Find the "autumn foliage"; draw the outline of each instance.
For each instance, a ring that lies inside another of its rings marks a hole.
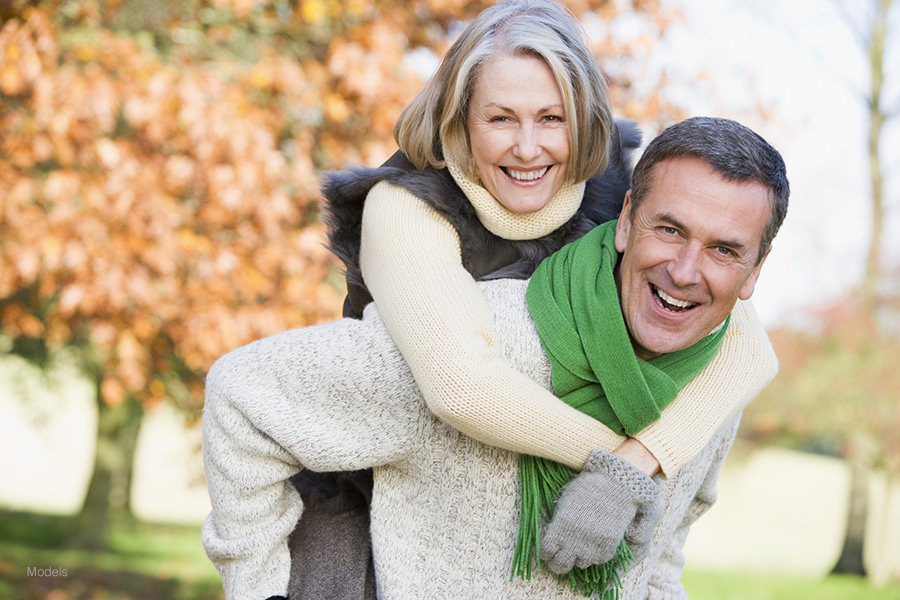
[[[202,375],[218,355],[258,337],[337,316],[340,304],[339,287],[328,282],[335,265],[321,244],[321,228],[316,219],[318,175],[315,159],[324,144],[328,161],[336,164],[366,153],[365,139],[352,157],[328,131],[319,135],[303,119],[342,122],[353,108],[342,98],[318,92],[332,87],[326,67],[304,69],[303,63],[273,54],[252,63],[222,65],[168,61],[136,40],[98,28],[82,39],[67,39],[43,10],[31,10],[24,19],[7,20],[0,34],[2,109],[0,113],[0,189],[3,238],[0,247],[0,314],[5,335],[41,339],[52,349],[74,344],[95,351],[105,402],[118,405],[127,394],[152,403],[166,396],[197,403],[201,397]],[[366,67],[351,60],[346,43],[335,49],[330,60]],[[349,72],[344,85],[360,87],[358,72]],[[390,139],[387,117],[376,140]]]
[[[492,1],[426,0],[411,3],[387,0],[0,0],[0,352],[13,352],[47,368],[58,358],[74,359],[97,389],[99,449],[81,517],[86,546],[100,543],[109,512],[125,510],[135,443],[143,412],[166,399],[194,418],[201,414],[204,374],[219,355],[262,336],[339,317],[344,287],[338,263],[325,248],[318,213],[320,172],[353,164],[378,165],[396,149],[390,131],[403,106],[413,97],[463,24]],[[663,11],[657,1],[572,0],[568,6],[591,25],[597,58],[608,76],[616,113],[652,127],[685,116],[664,100],[666,73],[647,71],[656,41],[677,15]]]
[[[2,238],[0,249],[0,328],[21,349],[36,341],[47,351],[67,347],[84,350],[105,402],[115,406],[128,396],[151,404],[168,397],[189,408],[202,402],[202,377],[214,359],[229,349],[274,332],[337,317],[342,286],[333,260],[324,249],[317,212],[319,171],[352,163],[377,164],[395,150],[390,131],[399,111],[422,83],[406,55],[417,45],[443,52],[454,19],[477,13],[487,2],[370,3],[366,2],[218,0],[185,3],[85,2],[22,3],[22,10],[4,22],[0,31],[0,183]],[[634,54],[610,38],[598,46],[598,55]],[[611,81],[617,96],[627,96],[630,84],[621,75]],[[611,19],[619,9],[597,1],[599,16]],[[577,13],[593,8],[583,1],[572,6]],[[667,21],[656,16],[656,34]]]

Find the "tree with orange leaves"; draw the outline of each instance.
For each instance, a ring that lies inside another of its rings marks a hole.
[[[488,2],[284,0],[202,0],[149,3],[133,0],[103,3],[96,0],[13,2],[2,5],[0,33],[0,329],[12,351],[46,367],[61,353],[76,357],[82,371],[96,385],[99,416],[97,457],[82,516],[86,544],[101,543],[113,486],[119,485],[127,498],[136,435],[143,412],[165,399],[195,417],[202,405],[203,374],[218,356],[253,339],[338,317],[342,292],[335,261],[321,245],[322,231],[317,215],[319,172],[352,163],[378,164],[394,151],[391,128],[404,103],[418,91],[423,76],[412,57],[415,50],[442,54],[459,20],[478,13]],[[645,56],[673,18],[651,0],[626,9],[611,1],[570,2],[572,10],[604,24],[596,46],[601,65],[620,61],[609,77],[620,115],[647,121],[682,116],[659,99],[660,82],[644,82],[640,92],[628,75],[629,58]],[[644,17],[645,33],[637,39],[617,40],[610,26],[622,11]]]

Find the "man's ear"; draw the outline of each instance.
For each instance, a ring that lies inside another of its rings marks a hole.
[[[755,286],[760,274],[762,267],[771,251],[771,246],[763,256],[757,265],[753,268],[749,277],[742,288],[739,294],[739,298],[745,301],[749,299],[755,290]]]
[[[615,245],[616,249],[619,253],[623,253],[625,249],[630,231],[631,219],[631,189],[626,194],[623,206],[618,219],[616,227],[615,240]]]

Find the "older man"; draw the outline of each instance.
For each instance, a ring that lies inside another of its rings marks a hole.
[[[738,299],[749,300],[787,209],[789,189],[782,159],[776,151],[750,131],[730,120],[697,118],[671,127],[649,145],[634,171],[634,181],[615,229],[615,247],[621,254],[614,273],[620,304],[634,354],[642,360],[670,360],[686,348],[694,348],[726,319]],[[544,533],[545,545],[543,556],[553,571],[560,572],[608,559],[611,531],[589,516],[598,508],[589,481],[598,478],[587,467],[558,505],[554,520]],[[689,427],[691,406],[675,404],[671,409],[684,411],[684,424]],[[748,369],[761,368],[758,357],[749,357]],[[539,328],[548,320],[535,317]],[[563,339],[558,344],[572,343],[572,339]],[[635,397],[629,396],[626,401],[634,405]],[[561,260],[558,254],[547,262]]]
[[[208,553],[224,577],[228,597],[242,597],[254,589],[260,599],[283,592],[271,582],[284,567],[286,539],[303,508],[297,493],[283,481],[299,468],[334,471],[375,467],[371,533],[380,599],[443,598],[581,598],[548,570],[535,571],[530,580],[509,577],[519,525],[519,455],[482,444],[446,426],[427,411],[411,375],[372,305],[361,321],[345,320],[318,327],[290,331],[246,346],[221,358],[209,374],[204,418],[206,466],[214,509],[202,532]],[[589,386],[628,389],[636,367],[646,379],[650,404],[657,389],[685,384],[709,359],[696,358],[710,339],[720,339],[724,323],[738,300],[749,298],[787,207],[788,187],[780,155],[759,137],[732,121],[693,118],[668,129],[650,145],[635,170],[634,183],[619,222],[605,224],[544,265],[531,283],[505,280],[481,284],[493,312],[502,353],[514,366],[547,386],[571,385],[575,393]],[[623,598],[680,598],[681,549],[689,526],[715,499],[715,481],[738,424],[731,419],[689,463],[658,487],[661,518],[646,519],[646,557],[628,570],[623,582]],[[545,537],[553,547],[545,559],[555,572],[593,562],[597,536],[618,537],[618,518],[590,509],[590,491],[622,436],[613,447],[598,450],[561,499]],[[630,406],[608,392],[611,409],[632,424],[654,419],[653,410]],[[585,380],[569,342],[575,334],[589,364],[622,365],[622,371],[594,373]],[[765,381],[773,376],[776,366],[766,357],[747,356],[746,371]],[[672,403],[666,410],[679,411],[689,427],[691,407]],[[722,380],[712,393],[728,394],[731,382]],[[539,317],[562,308],[562,321]],[[595,348],[614,348],[599,358]],[[727,335],[743,334],[733,323]],[[596,309],[605,319],[590,319]]]

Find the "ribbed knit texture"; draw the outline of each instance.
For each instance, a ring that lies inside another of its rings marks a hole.
[[[553,198],[542,208],[532,213],[522,214],[511,211],[498,202],[486,189],[466,177],[452,159],[446,159],[447,167],[456,182],[475,208],[479,219],[488,230],[502,238],[512,240],[521,240],[534,239],[548,234],[566,223],[577,212],[584,194],[585,182],[575,183],[565,183]]]
[[[660,419],[634,436],[658,459],[663,476],[670,476],[695,456],[709,439],[729,423],[772,381],[778,370],[778,361],[766,334],[765,329],[750,301],[738,301],[729,318],[729,323],[720,351],[701,373],[680,390],[675,400],[664,409]],[[679,437],[673,429],[676,423],[684,429]],[[723,386],[730,391],[727,395],[719,391]],[[757,369],[749,369],[744,365],[757,365]]]
[[[645,549],[662,514],[662,508],[658,501],[659,484],[623,458],[603,450],[596,450],[581,472],[566,484],[565,491],[554,507],[553,519],[541,530],[541,565],[557,573],[567,574],[570,582],[576,585],[588,584],[587,588],[615,596],[620,576],[633,558],[643,557]],[[600,566],[596,577],[579,577],[579,572],[589,576],[592,569],[572,569],[580,565]],[[627,548],[620,560],[613,560],[623,550],[623,537]],[[616,585],[608,586],[608,581],[613,581]]]
[[[361,263],[365,279],[388,328],[414,374],[430,409],[441,419],[468,435],[491,445],[546,458],[579,470],[594,449],[620,443],[625,439],[597,421],[558,401],[554,396],[519,373],[500,357],[485,301],[471,277],[461,266],[458,235],[446,220],[407,190],[382,182],[372,189],[366,203],[363,221]],[[778,366],[763,327],[753,311],[739,302],[732,320],[741,323],[740,333],[728,331],[721,350],[711,365],[681,391],[660,420],[635,436],[654,453],[665,476],[670,476],[693,457],[719,429],[732,420],[773,376]],[[768,366],[761,372],[746,371],[747,361],[761,361]],[[731,394],[709,393],[723,383],[728,383]]]
[[[369,307],[362,321],[344,320],[326,325],[285,332],[239,349],[219,359],[208,374],[204,419],[204,458],[213,511],[203,527],[203,545],[223,577],[227,600],[254,600],[287,593],[289,562],[285,541],[302,510],[298,493],[283,481],[302,466],[320,470],[342,470],[374,467],[375,483],[372,516],[373,551],[380,600],[534,600],[574,599],[581,597],[546,570],[535,573],[531,581],[509,580],[518,516],[518,455],[476,442],[433,418],[374,307]],[[635,565],[624,578],[623,600],[652,598],[679,600],[686,597],[679,581],[683,561],[681,549],[690,524],[714,501],[716,472],[735,434],[735,422],[718,434],[674,477],[662,483],[660,500],[667,511],[656,529],[646,559]],[[545,387],[549,386],[550,368],[527,312],[524,281],[500,281],[481,284],[493,311],[501,356]],[[708,392],[723,396],[732,393],[726,380]],[[744,371],[758,371],[758,365],[747,363]]]

